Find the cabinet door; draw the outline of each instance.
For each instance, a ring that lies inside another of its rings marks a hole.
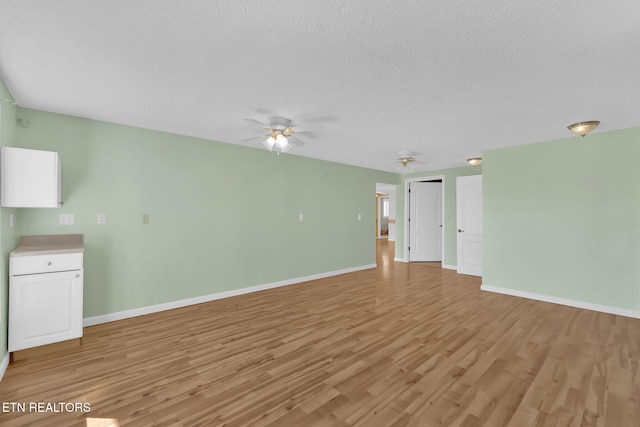
[[[15,351],[75,338],[82,337],[83,299],[83,270],[10,277],[9,302],[9,351]]]
[[[0,170],[1,178],[0,182],[1,190],[0,198],[2,207],[30,208],[41,207],[56,208],[62,206],[61,195],[61,166],[58,153],[54,152],[10,147],[2,147],[0,161],[1,165]]]

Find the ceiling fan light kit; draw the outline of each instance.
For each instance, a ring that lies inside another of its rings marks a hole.
[[[263,143],[264,146],[271,151],[275,149],[279,152],[287,152],[292,148],[288,141],[290,134],[286,134],[284,130],[273,130],[271,134],[264,134],[267,138]]]
[[[262,143],[269,151],[275,151],[279,154],[281,152],[287,153],[293,145],[301,146],[305,144],[304,142],[296,138],[292,138],[295,132],[291,127],[291,120],[283,117],[271,117],[269,121],[269,125],[265,124],[253,119],[245,119],[246,121],[263,126],[269,133],[262,135],[268,139],[262,141]],[[245,139],[245,141],[261,138],[259,137]]]
[[[571,131],[583,137],[588,133],[594,130],[600,123],[599,121],[587,121],[583,122],[580,122],[569,125],[568,128]]]

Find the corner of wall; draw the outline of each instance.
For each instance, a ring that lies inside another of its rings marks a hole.
[[[13,247],[15,241],[16,229],[9,227],[9,215],[15,214],[15,209],[0,208],[0,319],[0,380],[9,363],[9,355],[7,347],[8,323],[8,256]],[[9,91],[2,80],[0,78],[0,146],[9,146],[14,145],[16,129],[16,120],[17,108]]]

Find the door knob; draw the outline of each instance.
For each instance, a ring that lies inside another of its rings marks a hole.
[[[458,229],[459,234],[460,233],[464,232],[464,230],[460,229]]]

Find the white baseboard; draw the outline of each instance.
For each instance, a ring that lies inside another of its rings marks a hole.
[[[485,285],[481,285],[481,290],[530,299],[558,304],[568,306],[595,311],[618,315],[628,317],[640,319],[640,311],[636,311],[627,309],[609,306],[557,297],[523,291]]]
[[[10,358],[10,354],[11,353],[7,352],[0,362],[0,381],[1,381],[4,375],[9,364]]]
[[[446,269],[457,270],[457,267],[455,266],[450,265],[446,264],[442,264],[442,268]],[[397,257],[393,259],[395,260],[393,261],[407,263],[408,261],[404,258],[400,258]]]
[[[340,270],[297,278],[228,291],[159,304],[128,310],[96,316],[84,318],[83,323],[85,327],[139,316],[207,302],[255,292],[309,281],[348,273],[367,269],[376,268],[376,263]]]

